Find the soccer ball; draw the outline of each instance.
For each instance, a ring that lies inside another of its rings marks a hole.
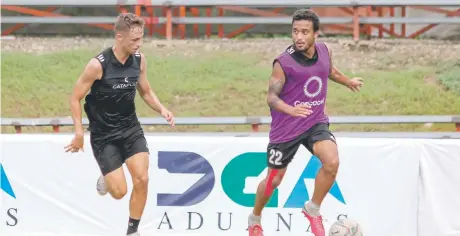
[[[363,236],[363,233],[361,227],[356,221],[348,219],[343,219],[335,222],[331,227],[329,232],[329,236]]]

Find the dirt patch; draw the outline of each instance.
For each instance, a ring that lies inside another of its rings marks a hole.
[[[356,43],[350,39],[330,38],[320,38],[319,41],[326,41],[331,47],[334,54],[334,63],[342,68],[357,72],[367,69],[407,69],[414,66],[419,67],[438,65],[444,62],[460,60],[460,41],[422,40],[398,39],[376,39],[368,41],[364,40]],[[197,59],[201,55],[224,50],[252,54],[256,54],[260,59],[260,64],[270,66],[274,57],[280,53],[291,43],[291,39],[254,39],[236,40],[218,39],[196,40],[173,40],[169,41],[146,38],[142,50],[147,53],[152,53],[158,56],[178,55]],[[102,49],[111,45],[114,39],[109,38],[86,38],[82,37],[66,38],[30,38],[26,37],[9,40],[2,40],[2,52],[25,52],[37,54],[57,52],[65,50],[80,49],[94,50],[95,54]]]
[[[429,85],[434,86],[441,90],[445,91],[449,90],[433,75],[428,75],[423,78],[424,82]]]
[[[428,75],[430,76],[425,76],[424,78],[424,82],[427,84],[432,85],[436,85],[438,84],[437,79],[432,75]]]
[[[424,82],[429,85],[434,87],[437,88],[438,91],[441,92],[449,91],[450,89],[449,87],[442,83],[442,82],[437,76],[433,75],[428,75],[424,77]]]

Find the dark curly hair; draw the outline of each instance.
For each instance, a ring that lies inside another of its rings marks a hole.
[[[314,12],[309,9],[299,9],[301,10],[297,10],[293,15],[292,22],[293,24],[295,20],[296,21],[305,20],[310,21],[314,24],[313,25],[314,32],[317,32],[319,29],[320,21],[319,23],[319,18]]]

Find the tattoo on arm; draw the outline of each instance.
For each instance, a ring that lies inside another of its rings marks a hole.
[[[272,78],[269,83],[268,98],[268,106],[274,109],[279,102],[282,101],[279,97],[279,95],[281,92],[284,84],[284,80],[272,77]]]

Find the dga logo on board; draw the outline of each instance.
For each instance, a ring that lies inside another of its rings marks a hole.
[[[203,201],[210,195],[213,190],[217,191],[215,171],[209,161],[201,155],[192,152],[160,151],[158,154],[158,167],[165,170],[170,174],[201,174],[202,176],[182,193],[157,193],[157,205],[165,207],[186,207],[195,205]],[[237,204],[248,208],[254,206],[256,193],[244,193],[247,178],[257,178],[267,167],[266,152],[249,152],[237,156],[225,165],[222,171],[221,178],[221,184],[223,192],[230,200]],[[310,194],[304,181],[308,179],[314,180],[321,167],[321,162],[317,157],[312,156],[298,178],[287,199],[284,204],[280,204],[279,199],[279,189],[275,190],[266,207],[270,209],[280,209],[275,215],[278,219],[278,225],[276,231],[280,231],[280,222],[285,225],[287,230],[290,231],[292,224],[290,218],[292,214],[298,214],[306,201],[310,200]],[[223,231],[231,229],[232,225],[232,220],[239,218],[247,218],[250,208],[247,214],[235,216],[233,211],[224,213],[217,209],[213,222],[217,223],[217,228]],[[196,230],[203,226],[204,218],[201,212],[192,211],[187,213],[188,225],[187,230]],[[328,193],[340,204],[345,205],[345,199],[336,181]],[[165,212],[157,229],[163,228],[163,225],[172,230],[174,224],[170,219],[167,212]],[[340,212],[333,217],[347,217]],[[229,209],[225,207],[225,199],[222,199],[223,209]],[[197,219],[193,224],[191,219]],[[302,215],[303,222],[306,222]],[[288,209],[297,209],[292,211]],[[289,217],[287,221],[285,217]],[[285,188],[280,191],[285,191]]]
[[[225,193],[236,203],[243,206],[252,207],[255,202],[255,194],[245,194],[243,191],[245,187],[245,178],[252,176],[257,177],[266,167],[266,153],[245,153],[236,157],[231,161],[227,165],[223,171],[222,176],[222,186]],[[283,207],[286,208],[302,208],[306,201],[310,200],[310,196],[308,191],[304,182],[305,179],[315,179],[318,172],[321,167],[321,161],[315,156],[313,155],[301,174]],[[346,204],[337,182],[335,182],[329,192],[333,197],[342,203]],[[278,189],[276,189],[266,207],[279,207],[278,196]]]
[[[15,199],[16,199],[16,196],[13,189],[11,184],[8,178],[4,168],[2,164],[0,162],[0,186],[1,190],[7,194],[9,196]],[[18,212],[18,209],[16,208],[7,207],[6,215],[8,220],[6,221],[6,225],[9,226],[15,226],[18,224],[18,220],[17,216]]]

